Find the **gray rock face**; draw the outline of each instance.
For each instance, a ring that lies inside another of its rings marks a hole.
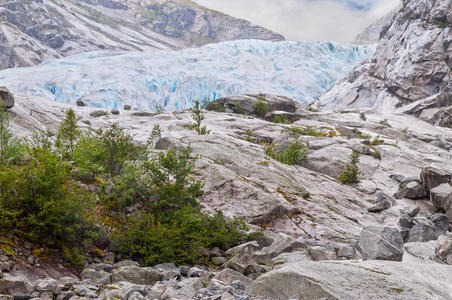
[[[452,26],[450,14],[452,10],[452,1],[448,0],[428,1],[404,0],[402,9],[393,20],[392,24],[384,29],[375,55],[371,61],[364,63],[358,67],[345,79],[334,87],[320,99],[320,106],[321,110],[338,109],[349,107],[371,108],[384,112],[397,110],[417,116],[434,124],[444,126],[452,124],[452,97],[452,61],[449,56],[452,51]]]
[[[431,225],[423,223],[421,223],[413,226],[409,231],[408,238],[408,242],[425,242],[433,240],[437,240],[440,236],[445,234],[447,232],[446,231]]]
[[[403,256],[403,248],[404,242],[399,230],[397,228],[372,226],[363,228],[363,229],[359,238],[358,245],[360,251],[364,260],[386,260],[401,261]]]
[[[3,102],[1,103],[5,108],[6,109],[11,109],[13,106],[14,108],[14,97],[10,91],[5,87],[0,87],[0,102]]]
[[[452,183],[452,173],[449,172],[444,170],[432,167],[427,167],[422,170],[420,176],[426,190],[428,192],[434,188],[444,183]]]
[[[440,185],[431,190],[430,195],[430,199],[434,206],[446,212],[446,215],[448,219],[452,221],[452,187],[449,183],[444,183]]]
[[[388,195],[383,193],[379,193],[377,196],[377,200],[375,205],[367,209],[369,212],[373,212],[375,213],[380,212],[387,209],[391,207],[392,202],[394,202],[394,199]]]
[[[200,6],[188,1],[168,1],[146,0],[142,1],[122,0],[91,0],[75,1],[71,0],[43,1],[9,0],[0,2],[0,18],[4,21],[0,30],[0,69],[33,65],[51,59],[89,51],[120,50],[143,51],[153,49],[179,49],[184,47],[197,46],[228,40],[244,39],[283,40],[285,37],[253,24]]]

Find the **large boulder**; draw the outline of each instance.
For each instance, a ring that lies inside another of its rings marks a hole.
[[[424,223],[420,223],[415,225],[409,230],[408,237],[408,242],[425,242],[433,240],[437,240],[440,236],[445,234],[447,230],[443,230],[434,226]]]
[[[400,232],[397,228],[391,227],[368,226],[363,229],[359,237],[358,246],[364,260],[385,260],[402,261],[403,253],[403,248],[404,242]]]
[[[432,167],[427,167],[422,170],[420,176],[426,190],[428,192],[435,188],[436,187],[444,183],[451,183],[452,181],[452,173],[451,173],[447,171]]]
[[[15,103],[14,98],[11,92],[5,87],[0,87],[0,99],[3,100],[3,104],[7,110],[8,109],[13,108]]]
[[[103,285],[112,283],[111,282],[111,275],[105,271],[103,270],[96,270],[93,268],[85,268],[80,275],[83,280],[87,280],[92,283],[94,284],[98,284]]]
[[[416,299],[449,299],[452,294],[452,282],[450,278],[452,271],[450,266],[438,264],[434,266],[430,263],[415,261],[404,262],[382,261],[324,261],[318,262],[304,261],[288,264],[279,269],[264,274],[255,280],[247,290],[249,294],[261,296],[257,299],[302,299],[313,300],[326,299],[330,300],[339,299],[401,299],[405,300]]]
[[[11,276],[6,273],[2,275],[4,276],[0,280],[0,294],[26,293],[31,289],[30,284],[24,278]]]
[[[113,283],[120,282],[127,282],[135,284],[144,285],[152,285],[156,282],[162,279],[161,273],[155,269],[151,268],[143,268],[133,265],[129,265],[113,270],[111,279]]]
[[[452,206],[451,208],[452,200],[452,187],[449,183],[444,183],[432,189],[430,193],[430,199],[434,206],[439,209],[445,211],[445,213],[448,219],[452,221]]]
[[[422,182],[420,179],[412,177],[409,178],[406,178],[402,180],[399,184],[399,189],[395,196],[398,199],[406,198],[411,199],[420,199],[425,197],[428,196],[428,195]]]

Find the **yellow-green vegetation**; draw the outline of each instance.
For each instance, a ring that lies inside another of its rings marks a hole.
[[[274,123],[287,124],[291,124],[291,122],[289,121],[283,116],[276,115],[273,120]]]
[[[253,113],[258,116],[261,117],[263,117],[268,113],[269,109],[268,105],[265,103],[265,99],[266,100],[264,95],[259,95],[257,100],[253,105]]]
[[[202,183],[192,179],[196,157],[192,156],[190,148],[184,148],[174,151],[162,152],[149,158],[150,151],[134,144],[131,136],[115,124],[104,130],[80,132],[76,124],[78,118],[70,109],[60,127],[59,144],[55,143],[47,132],[38,133],[30,140],[17,140],[12,134],[5,121],[3,131],[8,133],[8,143],[1,144],[4,154],[0,168],[0,233],[13,232],[40,247],[59,250],[69,264],[83,265],[85,255],[96,253],[93,243],[100,235],[103,224],[113,230],[111,241],[122,254],[139,260],[146,265],[164,262],[186,263],[190,264],[201,263],[199,250],[203,248],[219,247],[225,250],[246,240],[245,223],[240,219],[228,219],[220,213],[210,215],[202,212],[197,197],[201,195]],[[20,147],[10,152],[11,139],[16,139]],[[93,184],[98,188],[90,193],[82,181]],[[8,117],[3,109],[0,113],[0,121]],[[137,207],[131,215],[127,210],[131,206]],[[154,133],[159,134],[159,128],[154,128]]]
[[[353,151],[349,158],[350,159],[349,163],[345,165],[342,171],[339,175],[338,178],[342,183],[351,184],[359,182],[359,176],[361,173],[358,166],[357,165],[359,162],[359,152],[355,150],[353,150]]]
[[[195,122],[194,124],[190,125],[191,126],[190,128],[197,131],[199,135],[205,135],[209,133],[206,128],[206,126],[202,126],[202,122],[205,118],[205,116],[202,111],[200,107],[200,102],[196,100],[195,102],[194,100],[195,105],[192,109],[192,115]]]
[[[273,144],[268,145],[265,149],[265,153],[269,156],[283,163],[290,165],[302,165],[303,159],[307,156],[308,152],[307,147],[303,142],[298,141],[289,145],[283,150],[279,149]]]

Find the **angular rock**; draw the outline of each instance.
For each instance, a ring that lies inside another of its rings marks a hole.
[[[92,268],[85,268],[80,275],[83,280],[87,280],[92,283],[95,284],[105,285],[111,283],[111,275],[105,271],[103,270],[96,270]]]
[[[337,257],[341,258],[350,259],[357,259],[357,255],[356,248],[352,245],[341,245],[338,250],[337,253]]]
[[[425,189],[422,183],[419,179],[415,178],[407,178],[403,180],[402,180],[399,185],[399,189],[395,196],[398,199],[406,198],[411,199],[418,199],[426,197],[428,194]]]
[[[376,203],[375,205],[367,209],[370,212],[377,213],[387,209],[391,207],[392,203],[394,203],[395,202],[393,198],[386,194],[380,192],[379,194],[378,192]]]
[[[424,223],[420,223],[415,225],[410,229],[408,236],[408,242],[425,242],[433,240],[438,240],[439,236],[443,235],[447,232],[446,231]]]
[[[444,236],[440,236],[438,240],[438,245],[436,249],[436,254],[439,259],[450,265],[452,265],[452,239],[448,237]]]
[[[424,168],[421,172],[421,179],[424,185],[427,192],[428,192],[440,185],[444,183],[452,183],[452,173],[451,173],[447,171],[432,167],[426,167],[428,168]]]
[[[213,278],[218,280],[228,285],[232,285],[234,282],[238,281],[242,284],[246,286],[247,286],[252,283],[251,282],[253,281],[242,274],[234,270],[227,268],[223,270],[222,270],[216,274]]]
[[[403,256],[403,246],[404,242],[398,228],[388,227],[368,226],[363,229],[359,237],[358,246],[364,260],[386,260],[401,261]]]
[[[211,260],[214,265],[220,266],[224,264],[228,260],[224,257],[212,257]]]
[[[435,207],[444,211],[447,217],[451,222],[452,220],[452,210],[451,206],[452,202],[452,187],[449,183],[444,183],[432,189],[430,193],[430,199],[433,204]]]
[[[30,288],[28,283],[24,278],[11,276],[7,273],[3,274],[3,278],[0,279],[0,294],[10,294],[8,295],[15,293],[27,293]]]
[[[131,106],[129,105],[124,105],[123,109],[128,111],[131,110]]]
[[[55,294],[58,294],[60,290],[59,291],[59,286],[58,282],[54,279],[50,278],[45,278],[47,279],[42,279],[35,281],[34,285],[36,289],[40,292],[51,292]]]
[[[156,282],[162,279],[160,272],[152,268],[141,268],[136,266],[130,265],[131,266],[126,266],[116,269],[112,272],[112,276],[111,278],[113,283],[119,282],[123,281],[128,282],[135,284],[148,285],[152,285]]]
[[[315,246],[309,249],[309,253],[314,261],[330,260],[334,260],[337,259],[336,253],[328,250],[321,246]]]

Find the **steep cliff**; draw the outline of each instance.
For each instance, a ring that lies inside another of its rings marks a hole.
[[[397,15],[391,25],[383,33],[373,59],[360,65],[345,79],[339,83],[320,99],[319,106],[322,110],[337,109],[348,107],[365,107],[372,108],[378,111],[387,112],[396,110],[412,114],[437,125],[447,126],[452,123],[452,6],[452,0],[425,1],[405,0],[402,9]]]

